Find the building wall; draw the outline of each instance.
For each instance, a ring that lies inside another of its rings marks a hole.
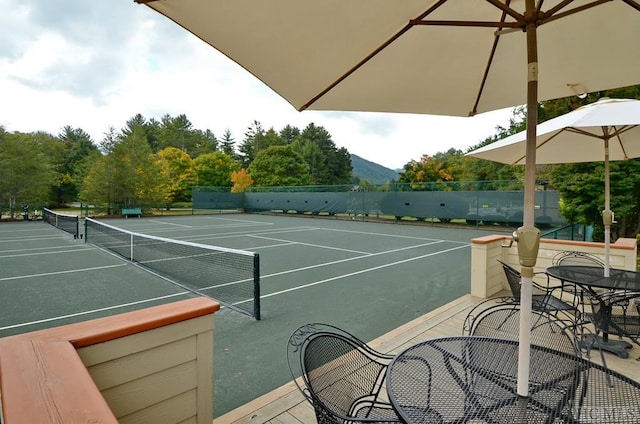
[[[107,403],[120,423],[168,423],[189,422],[210,424],[212,420],[213,328],[213,320],[206,316],[80,349],[78,353]]]
[[[174,423],[211,424],[213,414],[213,341],[214,314],[221,306],[209,298],[198,297],[121,314],[8,337],[0,339],[0,421],[13,424],[54,423]]]

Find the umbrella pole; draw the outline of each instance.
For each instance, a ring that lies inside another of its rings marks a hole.
[[[610,209],[610,186],[609,141],[608,134],[605,133],[604,143],[605,151],[604,173],[605,183],[605,208],[603,212],[604,235],[605,245],[605,261],[604,276],[609,278],[610,272],[610,240],[611,238],[610,233],[613,220],[613,213]]]
[[[527,130],[523,222],[523,226],[516,231],[516,239],[518,243],[518,253],[522,276],[521,289],[521,311],[519,333],[519,346],[517,391],[520,396],[528,396],[528,388],[530,357],[530,329],[532,302],[532,286],[533,270],[537,257],[540,237],[538,230],[534,227],[535,193],[536,136],[537,116],[538,67],[537,58],[537,31],[534,13],[535,9],[534,0],[527,0],[525,17],[528,21],[526,29],[527,55],[528,66],[527,73]]]

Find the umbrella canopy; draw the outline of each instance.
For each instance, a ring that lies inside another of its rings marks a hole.
[[[525,18],[525,2],[521,0],[468,1],[464,0],[206,0],[136,0],[163,14],[224,54],[265,83],[297,109],[394,112],[465,116],[527,103],[527,49],[524,29],[530,20],[538,28],[539,100],[570,96],[583,91],[588,92],[637,84],[640,64],[640,26],[639,1],[544,1],[545,10]]]
[[[609,273],[610,228],[611,224],[609,161],[640,157],[640,100],[603,98],[596,102],[579,108],[571,112],[538,125],[536,133],[536,163],[544,164],[570,163],[604,161],[605,165],[605,205],[603,215],[605,231],[605,276]],[[468,153],[469,156],[510,164],[525,164],[526,130]]]
[[[425,113],[463,116],[526,103],[529,123],[525,174],[523,225],[517,232],[519,259],[523,270],[518,394],[528,394],[529,334],[532,277],[539,244],[539,232],[534,228],[535,140],[538,101],[572,95],[576,90],[585,92],[632,85],[640,81],[640,0],[553,0],[549,1],[521,0],[304,0],[134,0],[158,11],[223,53],[269,86],[298,109]],[[614,58],[615,67],[608,61],[601,58]]]

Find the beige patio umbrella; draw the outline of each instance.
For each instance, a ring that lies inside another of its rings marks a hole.
[[[518,393],[528,395],[529,329],[532,278],[539,242],[539,232],[534,228],[535,140],[538,101],[572,95],[575,87],[588,92],[640,83],[640,0],[555,0],[536,3],[532,0],[156,0],[133,0],[143,3],[177,23],[224,54],[261,80],[298,109],[399,112],[464,116],[526,103],[529,123],[526,161],[523,224],[517,235],[523,279]]]
[[[603,98],[596,102],[579,108],[571,112],[539,124],[536,133],[536,162],[540,164],[574,163],[604,161],[605,204],[603,214],[605,245],[605,276],[609,276],[610,260],[610,232],[613,216],[610,205],[610,186],[609,161],[640,157],[640,100],[628,99],[613,99]],[[468,153],[469,156],[510,164],[525,164],[526,132],[523,131]]]

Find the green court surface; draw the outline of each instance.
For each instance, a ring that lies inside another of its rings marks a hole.
[[[285,355],[287,338],[300,325],[310,322],[323,322],[342,327],[364,340],[371,340],[470,291],[470,239],[489,234],[482,230],[390,223],[376,223],[313,217],[241,214],[216,215],[121,219],[105,221],[111,225],[143,234],[255,252],[260,255],[261,281],[261,320],[257,321],[232,309],[223,307],[216,315],[214,338],[214,416],[219,416],[291,380]],[[42,222],[0,222],[0,337],[91,319],[178,300],[196,295],[96,247]]]

